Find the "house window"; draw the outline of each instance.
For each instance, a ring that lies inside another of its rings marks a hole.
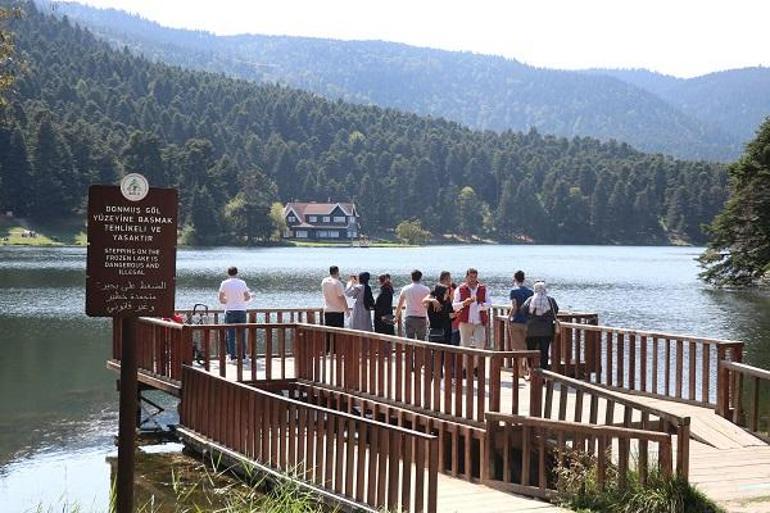
[[[289,215],[288,218],[288,222],[292,223],[297,221],[296,217],[292,215]]]
[[[323,218],[323,222],[325,223],[329,223],[330,221],[330,216],[324,216]]]
[[[316,217],[318,216],[309,216],[309,222],[314,223],[316,223],[318,218]]]
[[[346,217],[344,216],[334,216],[333,221],[334,219],[334,223],[343,223],[346,221]]]
[[[329,233],[329,237],[332,238],[339,238],[340,234],[340,232],[336,231],[330,231]]]
[[[350,222],[355,222],[355,218],[354,216],[350,216],[349,219]]]
[[[357,236],[357,232],[355,230],[352,230],[348,231],[348,237],[351,238],[355,238]]]
[[[297,238],[308,238],[308,232],[304,230],[299,230],[295,232]]]
[[[326,231],[319,231],[318,233],[318,237],[321,238],[327,238],[328,236],[328,232]]]

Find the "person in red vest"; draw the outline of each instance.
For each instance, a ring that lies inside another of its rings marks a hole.
[[[478,271],[473,268],[469,268],[466,273],[466,280],[454,291],[453,310],[458,313],[460,337],[460,346],[465,347],[484,348],[486,339],[486,326],[488,322],[488,312],[492,305],[488,291],[486,286],[478,281]]]

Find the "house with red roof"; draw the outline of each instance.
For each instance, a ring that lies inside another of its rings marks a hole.
[[[359,217],[355,204],[342,202],[332,203],[300,202],[290,202],[285,205],[283,212],[287,227],[284,237],[302,240],[351,240],[359,237]]]

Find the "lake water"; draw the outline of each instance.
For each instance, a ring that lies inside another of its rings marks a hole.
[[[489,285],[495,302],[505,302],[513,271],[523,268],[530,279],[546,279],[550,292],[564,309],[598,312],[602,324],[741,340],[746,342],[745,361],[770,369],[770,297],[757,292],[714,291],[697,281],[699,248],[653,247],[529,246],[435,246],[423,248],[293,248],[182,250],[178,256],[177,307],[189,307],[198,302],[215,305],[217,288],[227,266],[236,264],[256,296],[255,306],[319,306],[318,286],[330,264],[340,265],[343,275],[354,272],[391,273],[397,286],[405,284],[412,268],[421,268],[430,284],[444,268],[459,278],[470,265],[479,269],[481,279]],[[84,248],[0,248],[0,513],[28,512],[36,506],[78,502],[88,511],[102,511],[107,503],[111,469],[106,457],[114,453],[113,438],[117,431],[116,375],[104,369],[110,348],[110,323],[84,316]]]

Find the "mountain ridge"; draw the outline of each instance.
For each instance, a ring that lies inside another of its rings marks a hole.
[[[395,108],[419,114],[443,117],[477,129],[501,131],[509,129],[525,131],[532,127],[541,132],[564,136],[591,136],[602,140],[617,139],[649,152],[659,152],[686,158],[698,158],[726,161],[738,155],[741,144],[739,138],[726,132],[718,125],[683,112],[655,94],[621,79],[603,74],[539,68],[505,57],[466,52],[455,52],[376,40],[350,41],[317,38],[250,34],[218,36],[206,31],[167,28],[149,20],[114,9],[102,10],[67,2],[54,4],[54,11],[84,25],[116,46],[125,45],[151,59],[208,71],[220,72],[260,82],[277,82],[312,91],[330,98]]]

